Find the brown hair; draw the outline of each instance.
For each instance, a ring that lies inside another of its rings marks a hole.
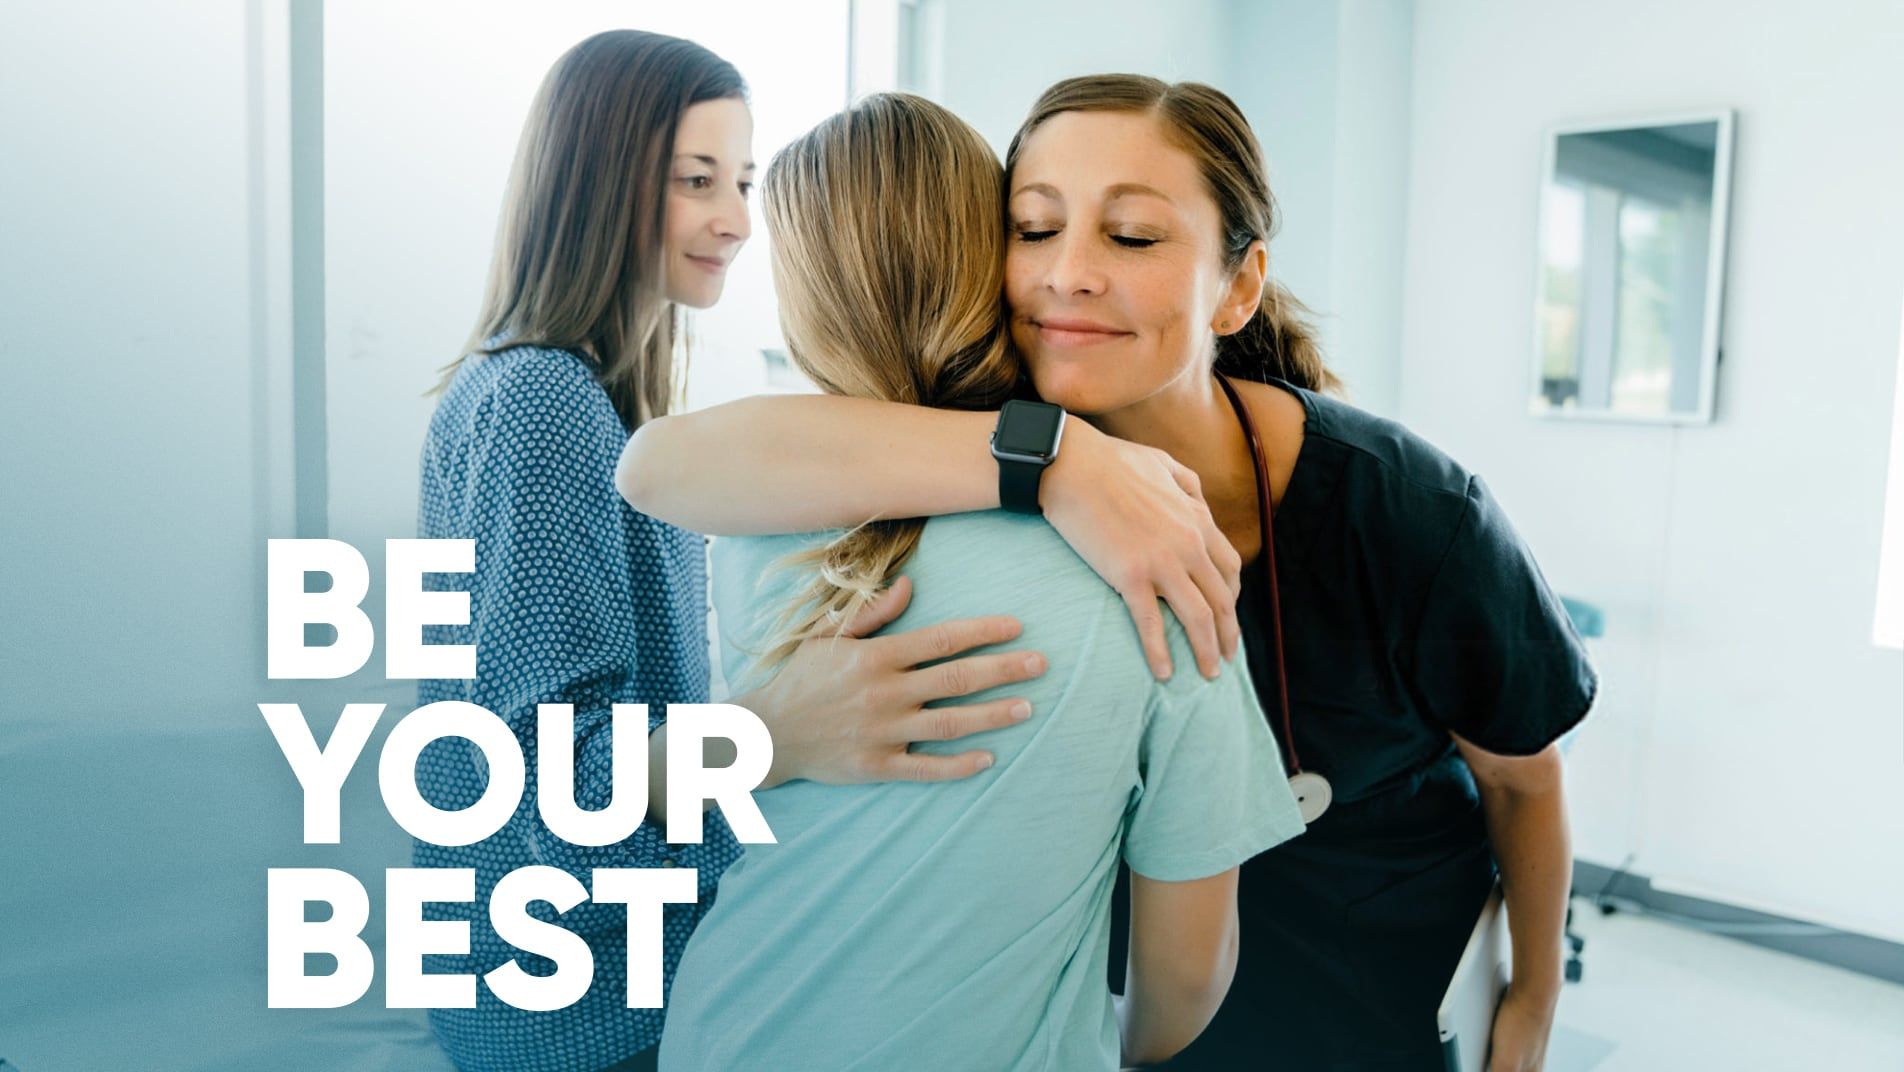
[[[675,394],[674,352],[677,310],[666,298],[662,251],[668,183],[679,116],[692,104],[726,98],[745,99],[746,85],[734,66],[694,42],[644,31],[614,30],[588,37],[560,56],[543,81],[525,122],[505,196],[484,301],[464,352],[490,354],[524,344],[565,349],[593,358],[600,380],[628,429],[667,412]],[[436,391],[444,389],[464,358],[446,365]]]
[[[1002,171],[993,150],[974,129],[941,106],[915,95],[880,92],[833,116],[776,154],[760,184],[782,327],[792,361],[822,389],[832,394],[958,409],[995,409],[1013,393],[1021,372],[1009,348],[1002,299],[1004,249]],[[915,550],[924,523],[921,519],[871,520],[818,549],[792,557],[789,564],[817,566],[818,574],[783,616],[770,642],[768,661],[778,661],[805,637],[838,633]]]
[[[1254,241],[1268,242],[1279,224],[1259,144],[1242,112],[1228,96],[1210,86],[1192,82],[1171,84],[1131,73],[1075,77],[1056,83],[1042,94],[1009,145],[1005,167],[1008,180],[1026,138],[1042,123],[1060,113],[1075,111],[1112,111],[1150,114],[1160,119],[1168,137],[1193,157],[1220,212],[1226,269],[1236,270]],[[1313,329],[1302,316],[1309,311],[1278,283],[1268,280],[1259,311],[1239,332],[1218,338],[1215,368],[1225,374],[1258,381],[1273,376],[1312,391],[1341,391],[1340,381],[1324,362]]]

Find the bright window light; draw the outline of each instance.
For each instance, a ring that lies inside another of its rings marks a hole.
[[[1904,330],[1901,330],[1899,364],[1895,393],[1885,512],[1882,533],[1879,569],[1877,602],[1873,634],[1874,642],[1881,646],[1904,650]]]

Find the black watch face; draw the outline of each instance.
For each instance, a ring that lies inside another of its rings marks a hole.
[[[1000,452],[1045,457],[1050,455],[1063,413],[1059,407],[1044,404],[1028,403],[1013,400],[1005,404],[995,438],[994,445]]]

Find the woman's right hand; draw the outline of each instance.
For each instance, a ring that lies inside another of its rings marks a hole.
[[[1029,704],[1018,698],[931,708],[924,705],[1038,677],[1047,669],[1043,654],[1021,650],[971,655],[972,650],[1013,640],[1022,632],[1017,619],[1000,616],[942,622],[883,637],[870,636],[898,617],[910,600],[910,580],[902,575],[860,612],[839,637],[805,640],[766,686],[733,702],[754,711],[768,727],[774,744],[773,762],[762,789],[800,778],[834,784],[892,781],[945,781],[969,777],[991,766],[994,756],[979,749],[948,755],[910,751],[912,742],[950,740],[1024,721],[1031,713]]]
[[[1196,474],[1163,451],[1109,436],[1076,417],[1068,417],[1062,452],[1043,477],[1040,500],[1048,522],[1093,569],[1122,596],[1136,626],[1153,675],[1166,680],[1173,672],[1158,599],[1168,604],[1185,629],[1203,676],[1215,677],[1222,661],[1235,653],[1241,638],[1234,605],[1240,589],[1241,558],[1213,520]]]

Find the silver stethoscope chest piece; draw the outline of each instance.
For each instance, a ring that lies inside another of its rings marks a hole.
[[[1333,792],[1331,785],[1325,777],[1312,771],[1301,771],[1289,777],[1289,786],[1295,797],[1300,815],[1306,825],[1312,824],[1324,814],[1332,802]]]

